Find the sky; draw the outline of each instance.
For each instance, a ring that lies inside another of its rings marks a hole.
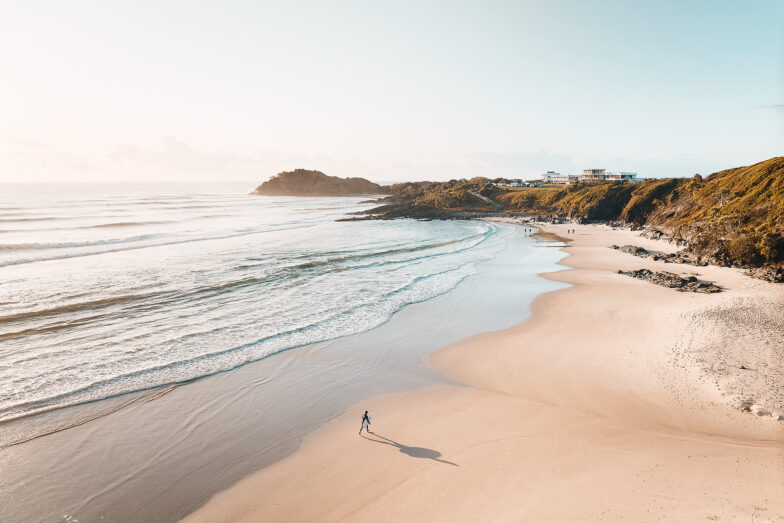
[[[379,181],[467,178],[475,176],[533,178],[548,170],[574,173],[584,168],[636,171],[643,177],[689,176],[752,163],[784,154],[784,3],[780,1],[516,1],[278,2],[38,1],[0,1],[0,182],[264,180],[278,172],[298,168],[317,169],[334,176],[360,176]]]

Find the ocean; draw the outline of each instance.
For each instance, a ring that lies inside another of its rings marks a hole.
[[[492,258],[502,247],[506,233],[496,223],[469,221],[420,222],[416,220],[336,222],[338,218],[373,205],[360,198],[298,198],[249,196],[250,184],[43,184],[3,186],[0,193],[0,422],[163,385],[180,383],[240,366],[275,353],[369,330],[382,324],[403,307],[449,292],[463,279],[477,272],[476,264]]]
[[[249,196],[254,184],[142,184],[0,185],[0,521],[101,520],[176,521],[218,492],[295,451],[305,436],[348,409],[372,408],[373,396],[435,386],[450,386],[453,382],[422,362],[432,351],[478,333],[507,328],[526,320],[536,296],[565,286],[538,276],[559,269],[562,242],[532,238],[530,229],[511,224],[480,221],[335,221],[351,212],[372,207],[361,198],[293,198]]]

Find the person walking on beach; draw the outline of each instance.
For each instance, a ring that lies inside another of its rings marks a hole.
[[[364,427],[369,434],[369,431],[370,419],[368,415],[368,411],[366,410],[363,415],[362,420],[362,424],[359,433],[361,436],[361,432]]]

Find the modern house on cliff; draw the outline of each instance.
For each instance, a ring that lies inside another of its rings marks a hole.
[[[580,177],[580,181],[604,181],[606,177],[605,169],[584,169]]]

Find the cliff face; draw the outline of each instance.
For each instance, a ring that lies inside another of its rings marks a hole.
[[[379,185],[362,178],[340,178],[327,175],[319,171],[297,169],[293,171],[282,172],[274,176],[256,188],[251,194],[271,196],[351,196],[360,195],[383,194],[388,191]]]

